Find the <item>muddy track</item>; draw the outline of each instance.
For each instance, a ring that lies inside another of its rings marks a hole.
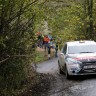
[[[59,60],[56,58],[49,60],[42,63],[38,65],[37,64],[37,69],[36,71],[40,74],[44,74],[40,76],[41,80],[41,82],[30,89],[32,91],[30,92],[26,92],[28,93],[22,96],[96,96],[96,75],[94,76],[86,76],[71,78],[73,79],[69,80],[66,79],[64,74],[59,74],[57,61]]]

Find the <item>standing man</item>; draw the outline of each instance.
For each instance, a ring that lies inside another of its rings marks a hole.
[[[45,49],[45,53],[46,51],[47,48],[48,56],[49,60],[50,58],[51,49],[50,44],[50,39],[49,39],[47,34],[46,36],[45,34],[44,39],[43,41],[45,46],[44,45]]]
[[[57,52],[58,54],[58,49],[59,45],[58,47],[58,42],[56,42],[55,51],[55,57],[58,57]]]

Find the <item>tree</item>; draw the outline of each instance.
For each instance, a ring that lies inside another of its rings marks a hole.
[[[1,83],[0,84],[0,95],[4,95],[11,96],[15,92],[14,90],[19,88],[22,84],[22,82],[24,82],[28,76],[28,72],[31,67],[29,67],[32,62],[33,62],[34,58],[34,56],[35,48],[31,48],[33,47],[31,46],[35,44],[35,34],[34,30],[36,22],[38,10],[39,10],[38,6],[41,5],[43,5],[46,0],[39,1],[37,0],[0,0],[0,82],[3,82]]]
[[[85,0],[85,2],[84,2],[84,9],[85,9],[85,19],[87,19],[85,20],[85,27],[86,27],[86,36],[88,36],[86,37],[87,39],[94,39],[94,30],[93,30],[93,0]],[[87,23],[87,26],[86,26]],[[87,20],[87,21],[86,21]]]

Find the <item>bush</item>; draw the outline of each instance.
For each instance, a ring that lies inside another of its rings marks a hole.
[[[0,94],[6,96],[8,96],[12,94],[12,90],[15,90],[20,88],[22,83],[22,80],[23,82],[25,78],[26,78],[24,69],[25,67],[24,63],[21,58],[17,59],[19,58],[10,58],[9,60],[1,65],[0,66],[0,83],[1,81],[0,86],[0,90],[1,90]]]

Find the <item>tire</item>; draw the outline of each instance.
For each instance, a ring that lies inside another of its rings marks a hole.
[[[71,77],[68,73],[68,70],[66,66],[65,68],[65,73],[66,79],[71,79]]]
[[[59,73],[62,74],[63,74],[63,72],[60,67],[59,63],[58,62]]]

